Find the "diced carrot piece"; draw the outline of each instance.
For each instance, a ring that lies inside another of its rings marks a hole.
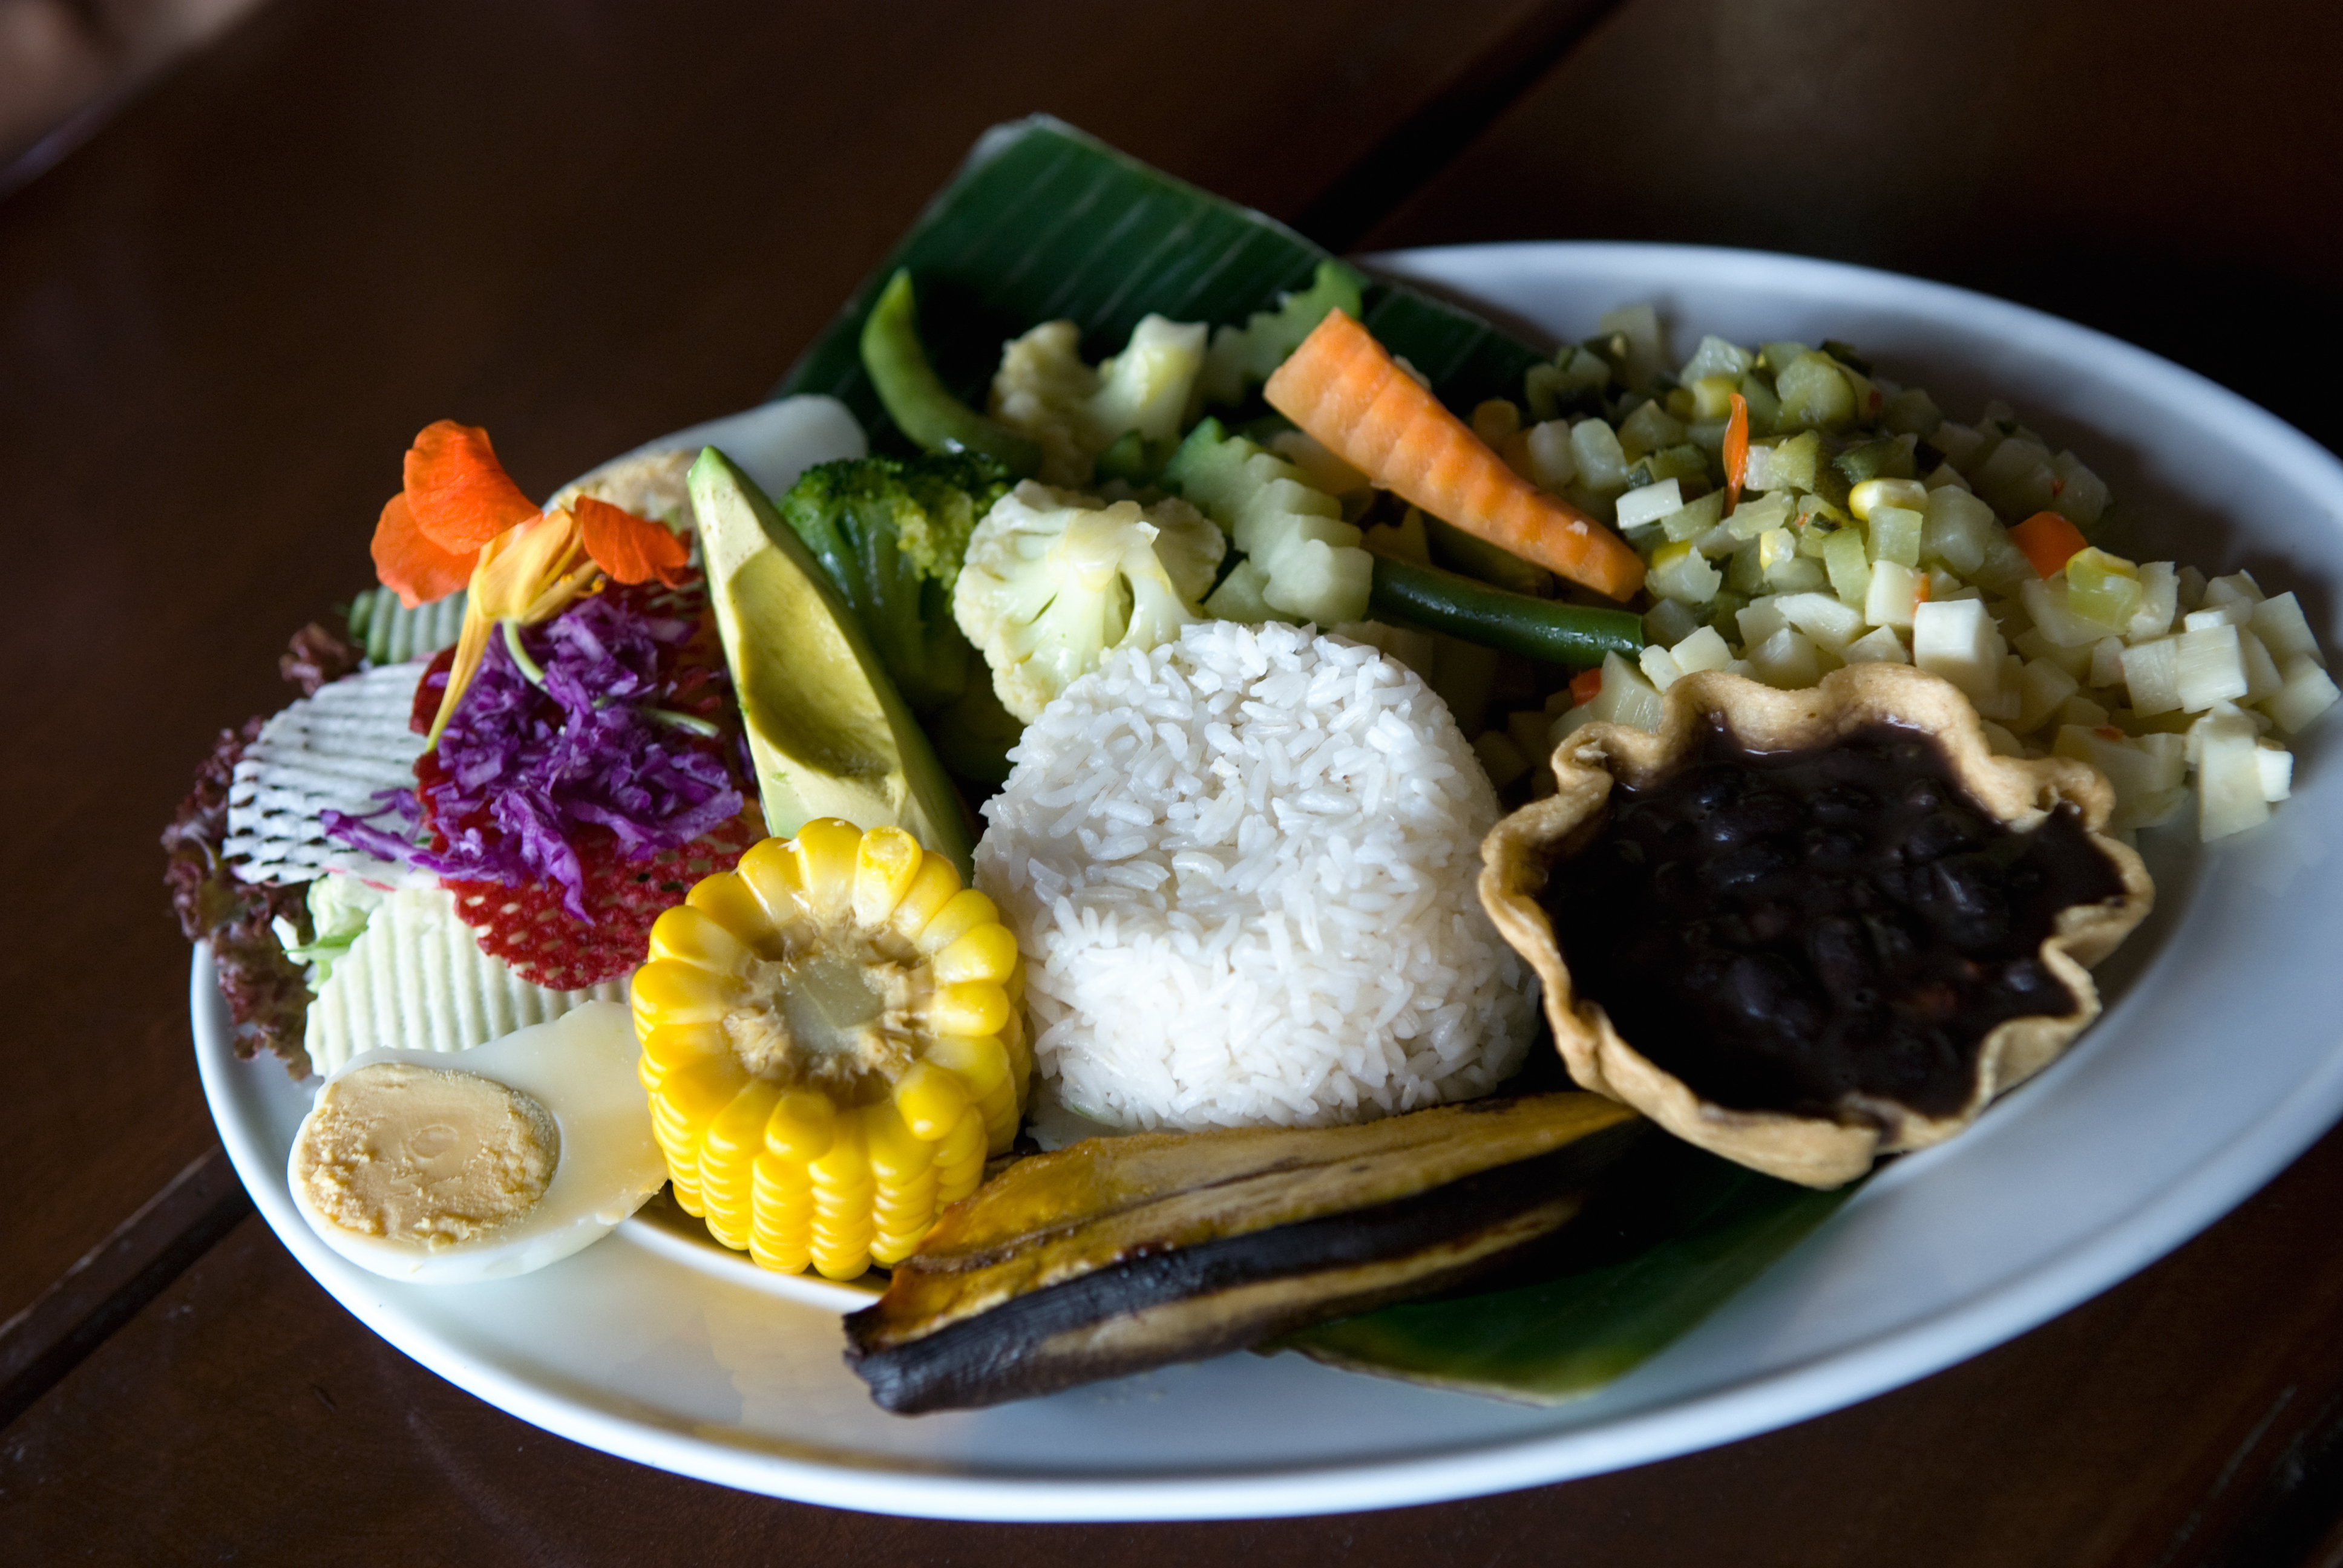
[[[1749,442],[1749,419],[1747,404],[1742,394],[1735,392],[1730,395],[1731,412],[1723,444],[1723,457],[1726,479],[1725,514],[1729,516],[1736,508],[1745,477]]]
[[[1366,329],[1344,312],[1332,311],[1271,377],[1264,389],[1269,404],[1377,485],[1493,544],[1614,598],[1625,599],[1643,584],[1644,564],[1624,540],[1568,503],[1540,490],[1516,473],[1461,419],[1406,374]]]
[[[1569,690],[1573,706],[1583,706],[1593,701],[1600,694],[1603,684],[1603,669],[1598,666],[1580,671],[1570,682]]]
[[[2010,538],[2029,560],[2040,577],[2046,578],[2061,570],[2071,558],[2087,548],[2087,542],[2071,521],[2056,512],[2046,510],[2036,514],[2010,529]]]

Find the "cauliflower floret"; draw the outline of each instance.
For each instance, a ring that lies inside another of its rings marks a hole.
[[[1095,453],[1080,434],[1078,413],[1098,388],[1098,374],[1079,357],[1079,329],[1071,320],[1045,322],[1004,345],[1002,358],[992,383],[988,407],[996,422],[1039,443],[1044,453],[1041,477],[1049,484],[1077,485],[1088,482]]]
[[[1078,329],[1072,321],[1046,322],[1007,344],[991,387],[989,407],[996,422],[1039,443],[1045,454],[1040,477],[1045,484],[1077,487],[1090,483],[1098,457],[1123,435],[1135,431],[1145,443],[1166,445],[1175,439],[1189,412],[1205,355],[1207,329],[1202,324],[1182,324],[1151,314],[1138,322],[1123,351],[1093,369],[1080,359]]]
[[[1029,481],[998,501],[971,534],[952,598],[955,620],[992,668],[996,694],[1010,713],[1029,723],[1069,683],[1099,665],[1108,648],[1150,648],[1176,639],[1182,628],[1202,618],[1196,602],[1210,587],[1227,545],[1220,529],[1184,501],[1171,498],[1145,508],[1128,500],[1109,505]]]

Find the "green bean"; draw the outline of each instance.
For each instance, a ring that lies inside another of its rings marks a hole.
[[[1040,470],[1041,456],[1039,445],[1001,427],[968,407],[946,388],[930,363],[918,335],[912,284],[908,269],[898,269],[880,295],[864,323],[860,340],[861,362],[889,415],[909,438],[927,451],[972,451],[994,457],[1020,476],[1029,477]]]
[[[1513,593],[1447,571],[1377,557],[1373,570],[1370,608],[1475,643],[1579,668],[1598,665],[1608,651],[1633,658],[1645,643],[1641,618],[1630,611],[1574,606]]]

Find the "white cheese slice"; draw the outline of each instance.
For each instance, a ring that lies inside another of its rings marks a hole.
[[[370,914],[366,926],[333,967],[307,1011],[305,1043],[315,1071],[330,1074],[363,1050],[391,1049],[450,1052],[470,1049],[528,1025],[549,1021],[591,1000],[625,1001],[628,993],[623,979],[575,991],[557,991],[528,983],[501,960],[481,950],[471,928],[458,916],[454,894],[436,885],[398,889]]]

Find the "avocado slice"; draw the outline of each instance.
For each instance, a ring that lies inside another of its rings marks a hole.
[[[864,829],[897,825],[956,864],[964,881],[971,876],[973,845],[959,795],[846,602],[755,482],[718,449],[707,447],[691,467],[689,483],[716,621],[740,704],[769,831],[786,838],[816,818],[839,817]]]

